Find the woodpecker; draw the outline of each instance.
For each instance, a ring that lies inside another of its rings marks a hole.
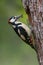
[[[22,15],[18,15],[20,16],[13,16],[9,18],[8,22],[12,27],[19,37],[25,42],[33,48],[34,48],[34,46],[32,36],[31,29],[25,24],[21,22],[17,21],[21,16],[22,18]]]

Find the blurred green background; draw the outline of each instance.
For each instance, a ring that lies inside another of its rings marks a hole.
[[[17,35],[12,28],[8,23],[9,16],[10,17],[12,16],[15,15],[13,16],[23,14],[23,18],[22,18],[18,21],[21,21],[25,23],[26,24],[27,24],[26,20],[27,22],[26,18],[27,20],[27,16],[22,5],[21,0],[0,0],[0,65],[38,65],[37,57],[36,52],[32,49],[31,48],[31,47],[23,42]]]

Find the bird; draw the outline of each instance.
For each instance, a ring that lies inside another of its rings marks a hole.
[[[17,21],[21,16],[22,18],[22,15],[18,15],[20,16],[11,16],[8,20],[8,22],[12,27],[16,33],[23,41],[29,45],[30,45],[34,50],[35,46],[33,42],[31,29],[25,24],[21,22]]]

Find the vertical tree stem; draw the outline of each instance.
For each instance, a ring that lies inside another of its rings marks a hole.
[[[43,65],[43,0],[22,0],[23,5],[26,12],[28,16],[30,23],[30,24],[33,28],[33,32],[35,35],[35,40],[34,38],[35,42],[34,45],[35,43],[35,48],[37,52],[38,62],[39,60],[39,65]]]

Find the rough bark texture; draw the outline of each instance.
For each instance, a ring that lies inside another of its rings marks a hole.
[[[43,0],[22,0],[23,6],[27,14],[30,21],[30,23],[33,28],[33,32],[35,35],[34,39],[35,41],[35,48],[37,52],[38,59],[39,63],[39,65],[43,65]]]

